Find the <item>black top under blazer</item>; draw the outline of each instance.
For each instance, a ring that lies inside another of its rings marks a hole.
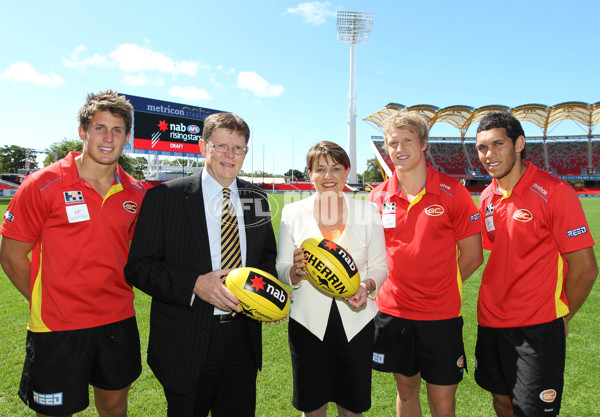
[[[191,176],[177,179],[162,183],[148,190],[142,203],[125,271],[126,278],[131,284],[152,296],[148,353],[148,363],[158,380],[166,389],[183,394],[191,391],[196,383],[203,363],[211,358],[206,357],[207,328],[215,307],[196,296],[194,302],[190,305],[193,289],[198,276],[213,271],[206,222],[200,172]],[[257,187],[238,178],[237,185],[240,198],[243,203],[246,238],[246,266],[258,268],[277,277],[275,263],[277,250],[266,193]],[[242,329],[248,333],[254,353],[256,368],[261,369],[262,357],[261,326],[259,322],[243,317]]]

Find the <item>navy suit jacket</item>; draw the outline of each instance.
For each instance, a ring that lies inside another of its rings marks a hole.
[[[213,206],[203,201],[201,173],[163,183],[148,190],[142,204],[125,271],[126,278],[133,285],[152,296],[148,353],[148,363],[159,381],[166,389],[183,394],[190,392],[197,382],[200,370],[204,362],[211,359],[206,355],[207,333],[208,325],[213,315],[213,306],[196,296],[190,306],[195,282],[199,276],[212,271],[212,267],[205,215],[205,210],[213,210]],[[243,180],[236,179],[240,199],[243,203],[246,238],[246,266],[258,268],[276,276],[275,262],[277,250],[266,194],[257,187]],[[243,317],[243,329],[250,339],[257,369],[261,368],[262,356],[261,326],[259,322]]]

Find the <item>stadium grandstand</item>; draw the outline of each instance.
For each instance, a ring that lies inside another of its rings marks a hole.
[[[383,121],[395,111],[416,111],[425,117],[431,129],[434,124],[444,122],[458,129],[460,136],[454,137],[430,137],[426,157],[433,166],[443,172],[463,180],[471,192],[479,192],[490,182],[490,178],[480,164],[475,146],[475,137],[465,137],[469,127],[480,121],[485,114],[494,110],[510,111],[518,120],[532,123],[541,129],[542,136],[526,136],[525,160],[530,160],[538,166],[570,182],[580,194],[592,194],[600,196],[600,135],[592,134],[593,130],[600,122],[600,102],[589,104],[581,102],[566,102],[551,106],[536,104],[529,104],[511,108],[500,105],[490,105],[478,108],[460,105],[440,108],[430,105],[417,105],[409,107],[395,103],[390,103],[383,109],[363,119],[381,132]],[[390,159],[383,149],[383,136],[374,136],[370,142],[384,179],[388,178],[392,173],[394,168]],[[548,136],[549,129],[565,120],[570,120],[582,127],[587,135]]]

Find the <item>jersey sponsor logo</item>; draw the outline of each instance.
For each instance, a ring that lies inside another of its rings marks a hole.
[[[512,217],[516,220],[522,222],[528,222],[532,220],[533,216],[529,210],[525,209],[520,209],[515,211]]]
[[[86,204],[79,204],[77,205],[73,205],[65,207],[69,223],[74,223],[86,221],[90,220],[90,215]]]
[[[63,405],[63,392],[48,394],[43,394],[33,391],[33,401],[41,405],[50,406],[56,406]]]
[[[494,205],[493,203],[486,206],[485,216],[493,215],[494,211]]]
[[[447,190],[451,190],[451,187],[445,184],[440,183],[440,187],[445,189]]]
[[[475,214],[471,216],[470,217],[470,221],[472,222],[476,221],[480,219],[480,214],[479,212]]]
[[[382,214],[393,213],[395,213],[396,209],[396,204],[395,202],[391,202],[389,203],[383,203],[382,208]]]
[[[384,364],[385,354],[378,353],[374,352],[373,355],[373,362],[379,364]]]
[[[584,234],[586,234],[588,231],[586,226],[583,226],[578,228],[569,230],[567,231],[567,235],[569,238],[578,236]]]
[[[438,205],[432,205],[424,209],[425,214],[429,215],[430,216],[440,216],[444,213],[444,209],[442,206]]]
[[[542,187],[536,183],[535,184],[534,182],[533,187],[545,196],[547,196],[547,190],[546,190]]]
[[[547,403],[551,403],[555,400],[557,396],[557,392],[553,389],[546,389],[539,394],[539,398],[543,401]]]
[[[83,193],[80,191],[66,191],[64,192],[63,192],[65,203],[65,204],[69,205],[70,204],[80,204],[85,202],[84,200]]]
[[[137,212],[138,207],[137,203],[130,201],[125,201],[123,204],[123,208],[127,211],[134,214]]]
[[[13,222],[14,218],[14,215],[11,213],[7,211],[5,211],[4,217],[7,221],[12,222]]]

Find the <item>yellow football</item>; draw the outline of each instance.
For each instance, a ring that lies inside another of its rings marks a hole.
[[[349,252],[334,242],[323,238],[309,238],[302,243],[302,247],[306,256],[308,275],[313,283],[321,290],[327,294],[339,297],[349,297],[354,295],[357,291],[360,285],[360,276],[356,265]]]
[[[288,293],[281,283],[274,277],[270,274],[257,268],[246,267],[242,267],[232,270],[227,276],[225,282],[226,287],[240,300],[239,304],[243,314],[255,320],[269,322],[281,320],[289,314],[290,304]]]

